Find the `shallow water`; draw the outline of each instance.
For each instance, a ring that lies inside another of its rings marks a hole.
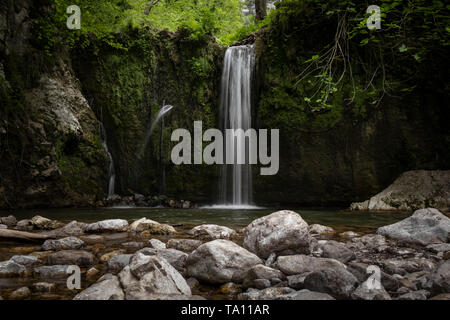
[[[246,226],[253,220],[279,210],[274,208],[240,209],[217,208],[185,209],[157,208],[143,208],[126,207],[122,208],[80,209],[39,209],[19,211],[1,212],[2,216],[12,214],[19,219],[24,219],[39,215],[64,222],[75,220],[85,222],[92,222],[101,220],[118,218],[132,220],[145,217],[159,222],[175,225],[183,225],[187,227],[202,224],[215,224],[227,226],[233,228],[241,228]],[[363,212],[324,208],[290,208],[298,213],[310,224],[317,223],[332,227],[339,231],[344,231],[348,230],[364,232],[372,232],[378,227],[399,221],[410,215],[410,213],[388,212]]]

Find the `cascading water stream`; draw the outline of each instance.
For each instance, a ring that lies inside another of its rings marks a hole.
[[[229,129],[242,129],[245,131],[251,127],[251,83],[252,73],[254,66],[254,49],[253,45],[242,45],[228,48],[225,55],[221,84],[220,111],[222,130]],[[248,142],[244,145],[236,144],[233,140],[233,145],[235,157],[235,164],[231,165],[224,164],[222,167],[220,181],[220,197],[221,203],[225,205],[242,206],[246,206],[251,205],[252,199],[252,184],[251,167],[248,163]],[[241,154],[243,151],[246,155],[246,164],[236,164],[237,154]]]
[[[101,135],[100,134],[101,139],[101,143],[107,155],[109,160],[108,177],[108,198],[109,198],[114,195],[115,189],[115,168],[113,158],[110,152],[109,151],[107,144],[107,139],[106,132],[104,126],[102,122],[99,122]]]

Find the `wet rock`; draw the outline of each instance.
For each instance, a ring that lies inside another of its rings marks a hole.
[[[113,256],[111,259],[108,260],[107,265],[109,271],[120,272],[125,266],[129,265],[131,258],[134,255],[130,254],[121,254]]]
[[[16,229],[20,231],[32,231],[33,229],[33,224],[32,224],[30,219],[24,219],[17,222]]]
[[[244,238],[244,247],[254,253],[263,258],[267,258],[272,253],[276,253],[277,255],[301,253],[310,253],[310,247],[312,240],[308,230],[308,224],[302,219],[300,215],[292,211],[285,210],[279,211],[255,220],[248,225],[245,229]]]
[[[34,292],[45,293],[54,292],[56,289],[56,285],[55,283],[41,282],[37,282],[39,283],[35,283],[32,285],[32,289]]]
[[[106,262],[108,261],[115,256],[123,254],[127,251],[123,249],[118,249],[120,250],[114,250],[104,254],[100,257],[100,261],[102,262]]]
[[[136,253],[131,260],[130,265],[124,268],[119,275],[120,280],[125,292],[126,300],[143,300],[152,299],[152,295],[185,295],[190,296],[191,292],[190,288],[183,277],[163,258],[155,256],[150,256],[140,253]]]
[[[85,231],[88,225],[87,223],[84,223],[76,221],[72,221],[63,227],[62,230],[63,231],[67,234],[70,235],[82,235]]]
[[[313,235],[321,235],[332,234],[335,232],[333,228],[318,224],[311,224],[313,225],[309,225],[308,229],[310,234]]]
[[[3,277],[20,277],[25,275],[27,271],[25,267],[22,265],[10,260],[6,261],[0,262],[0,278]]]
[[[434,263],[428,259],[422,258],[401,259],[397,258],[393,258],[391,259],[387,259],[380,262],[384,266],[384,271],[390,274],[398,274],[403,275],[407,273],[411,273],[421,271],[432,271],[436,267]]]
[[[42,264],[42,262],[39,258],[34,256],[20,255],[16,255],[12,257],[11,257],[10,261],[12,261],[16,263],[25,266],[28,270],[28,268],[32,268],[38,266]]]
[[[360,284],[356,289],[351,295],[352,298],[356,300],[391,300],[391,297],[382,285],[381,282],[374,281],[373,279],[369,279]]]
[[[77,249],[81,248],[84,244],[84,243],[85,242],[78,238],[71,236],[72,237],[61,238],[63,239],[51,240],[47,240],[43,243],[42,248],[42,250],[46,251],[51,250],[55,250],[53,251],[72,249]]]
[[[228,240],[221,239],[205,243],[200,246],[188,256],[186,263],[188,275],[209,283],[213,283],[242,282],[245,272],[252,267],[258,264],[262,264],[262,260],[252,253],[234,243]]]
[[[31,219],[31,223],[36,229],[45,230],[51,230],[63,227],[65,225],[64,224],[58,221],[49,219],[41,216],[35,216]]]
[[[38,267],[34,269],[34,272],[37,277],[48,278],[65,278],[68,276],[68,272],[67,272],[70,266],[68,265],[53,265],[51,266],[44,266]]]
[[[428,208],[415,211],[413,215],[397,223],[382,227],[377,230],[377,233],[388,237],[405,241],[425,245],[433,243],[446,242],[449,240],[450,226],[450,219],[434,208]]]
[[[73,300],[124,300],[124,292],[122,291],[120,283],[117,277],[110,274],[107,274],[101,278],[97,282],[75,296]]]
[[[155,234],[168,235],[176,233],[176,231],[172,226],[165,224],[161,224],[155,221],[149,219],[143,218],[133,222],[130,226],[130,231],[133,232],[137,232],[135,233],[146,231],[150,234]]]
[[[105,241],[105,237],[98,235],[87,235],[85,236],[80,236],[79,238],[83,241],[88,244],[101,243]]]
[[[338,235],[343,238],[352,239],[359,236],[358,233],[351,231],[345,231],[347,232],[343,232]]]
[[[446,260],[445,262],[441,263],[439,267],[437,269],[431,276],[431,278],[433,282],[433,292],[436,293],[450,293],[450,260]]]
[[[150,248],[159,249],[166,249],[166,244],[163,242],[157,239],[150,239],[147,243]]]
[[[100,271],[97,269],[93,267],[88,270],[87,269],[86,276],[87,280],[93,281],[91,280],[93,280],[99,275]]]
[[[29,298],[31,296],[31,292],[29,288],[27,287],[23,287],[16,290],[11,293],[9,298],[13,300],[21,300]]]
[[[121,246],[126,248],[128,250],[137,250],[143,248],[145,245],[146,244],[142,242],[138,242],[132,241],[134,242],[126,242],[121,244]]]
[[[284,274],[280,271],[260,264],[249,269],[246,273],[244,277],[244,281],[243,286],[247,288],[251,287],[259,289],[263,289],[271,286],[273,282],[279,283],[286,278]]]
[[[346,263],[350,261],[355,259],[356,257],[354,252],[346,247],[343,243],[332,240],[328,240],[323,243],[324,244],[319,243],[319,247],[322,251],[322,257],[335,259],[343,263]]]
[[[398,299],[399,300],[428,300],[426,299],[430,296],[430,292],[429,292],[425,290],[417,290],[419,291],[415,291],[404,294],[399,296]]]
[[[183,274],[185,273],[186,261],[189,255],[184,252],[177,250],[169,248],[170,249],[158,249],[144,248],[144,249],[137,251],[146,255],[155,255],[163,258],[176,269]]]
[[[286,287],[272,287],[261,290],[251,288],[247,290],[247,292],[239,294],[238,297],[239,300],[273,300],[280,296],[293,293],[296,290]]]
[[[431,300],[450,300],[450,293],[442,293],[444,294],[440,294],[435,296],[430,299]]]
[[[229,295],[236,295],[242,292],[242,288],[240,285],[230,282],[225,284],[224,284],[218,289],[218,293]]]
[[[190,253],[196,249],[201,245],[203,244],[203,242],[199,240],[191,239],[170,239],[167,243],[167,247],[182,251],[188,253]]]
[[[92,266],[95,262],[95,256],[91,253],[86,251],[80,250],[64,250],[50,254],[47,258],[49,264],[58,265],[68,265],[87,266]]]
[[[355,276],[342,267],[338,267],[336,268],[329,268],[316,271],[312,272],[306,276],[304,283],[304,287],[309,290],[319,292],[326,293],[338,299],[349,299],[352,293],[358,285],[358,281]]]
[[[318,292],[314,292],[306,289],[302,289],[302,290],[294,292],[289,294],[281,295],[275,298],[275,300],[335,300],[333,297],[325,293]]]
[[[0,223],[5,225],[10,228],[15,227],[17,223],[17,219],[12,215],[10,215],[6,217],[1,217],[0,219]]]
[[[92,232],[90,233],[101,232],[118,232],[127,231],[128,226],[128,222],[126,220],[120,219],[107,219],[109,220],[105,220],[89,224],[86,228],[86,232]]]
[[[304,287],[304,281],[306,277],[310,272],[305,273],[296,275],[292,275],[287,277],[288,285],[289,287],[297,290],[305,288]]]
[[[188,232],[190,235],[207,240],[224,239],[230,239],[236,235],[236,231],[227,227],[211,224],[200,225],[195,227]]]
[[[192,277],[191,277],[186,280],[186,281],[189,286],[191,289],[191,290],[197,287],[198,287],[199,283],[200,282],[196,279]]]
[[[326,258],[319,258],[303,255],[292,255],[290,256],[279,256],[276,263],[277,267],[286,275],[295,275],[319,270],[323,269],[334,268],[345,268],[344,264],[334,259]]]

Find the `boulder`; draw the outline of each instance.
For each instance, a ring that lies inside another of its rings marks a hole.
[[[255,265],[262,264],[262,260],[254,254],[239,246],[233,242],[228,240],[221,239],[205,243],[200,246],[188,256],[186,263],[187,269],[187,274],[200,280],[209,283],[213,283],[242,282],[245,272]]]
[[[46,251],[51,250],[55,250],[53,251],[72,249],[78,249],[82,247],[84,243],[85,242],[80,239],[72,236],[71,237],[61,238],[63,239],[51,240],[47,240],[43,243],[42,248],[42,250]]]
[[[42,265],[42,262],[38,257],[29,255],[16,255],[12,257],[11,256],[10,260],[16,263],[25,266],[28,270],[28,268],[32,268],[37,266]]]
[[[319,292],[326,293],[332,296],[337,299],[349,299],[351,295],[358,285],[358,281],[355,276],[345,269],[346,268],[339,267],[335,268],[329,268],[315,271],[307,275],[304,282],[304,287],[309,290]]]
[[[329,241],[319,242],[319,247],[322,251],[322,257],[335,259],[343,263],[346,263],[356,258],[355,253],[351,250],[346,247],[343,243],[332,240],[327,240]]]
[[[35,216],[31,219],[31,223],[36,229],[47,230],[51,230],[63,227],[65,225],[64,224],[60,222],[55,220],[51,220],[47,218],[45,218],[41,216]]]
[[[244,236],[244,247],[262,258],[267,258],[271,253],[275,253],[281,255],[300,253],[310,254],[310,247],[312,240],[308,230],[308,224],[302,219],[300,215],[292,211],[283,210],[273,213],[255,220],[248,225],[245,229]]]
[[[110,274],[106,274],[98,280],[98,282],[92,285],[75,296],[73,300],[124,300],[124,292],[123,292],[119,281],[117,277]]]
[[[51,266],[44,266],[38,267],[34,269],[34,274],[38,277],[47,278],[45,279],[52,278],[67,278],[68,276],[68,272],[67,272],[70,266],[71,265],[53,265]]]
[[[151,239],[146,243],[148,244],[150,248],[159,249],[164,249],[166,248],[166,244],[163,242],[157,239]]]
[[[50,254],[47,258],[49,264],[56,265],[76,265],[81,267],[84,266],[92,266],[95,262],[95,256],[91,253],[86,251],[80,250],[64,250]]]
[[[68,235],[82,235],[85,231],[88,225],[87,223],[84,223],[76,221],[72,221],[63,227],[62,230],[63,231]]]
[[[140,300],[155,299],[154,295],[191,295],[191,289],[179,272],[169,264],[164,258],[146,255],[138,252],[132,258],[129,266],[126,266],[119,275],[120,281],[124,289],[127,300]]]
[[[120,219],[108,219],[110,220],[105,220],[89,224],[86,228],[86,232],[93,232],[91,233],[100,232],[118,232],[127,231],[128,226],[128,222],[126,220]]]
[[[133,255],[131,254],[118,254],[109,259],[107,263],[107,267],[109,271],[118,272],[120,271],[129,264],[131,259]]]
[[[32,285],[32,289],[34,292],[45,293],[54,292],[56,289],[56,285],[55,283],[41,282],[37,282],[39,283],[35,283]]]
[[[395,258],[390,258],[392,259],[381,260],[380,263],[383,267],[384,271],[389,274],[398,274],[403,275],[407,273],[411,273],[421,271],[433,271],[436,267],[435,263],[430,260],[423,258],[413,258],[409,259]]]
[[[227,227],[211,224],[200,225],[195,227],[188,232],[190,235],[207,240],[224,239],[230,239],[236,235],[236,231]]]
[[[334,259],[326,258],[319,258],[303,255],[293,255],[289,256],[278,256],[276,263],[277,267],[286,275],[295,275],[324,269],[335,268],[346,268],[344,264]]]
[[[167,247],[182,251],[188,253],[190,253],[196,249],[201,245],[203,244],[203,242],[199,240],[191,239],[170,239],[167,243]]]
[[[146,231],[150,234],[159,234],[163,235],[168,234],[172,234],[176,233],[176,231],[172,226],[165,224],[161,224],[155,221],[149,219],[143,218],[133,222],[130,226],[130,231],[133,232],[137,232],[135,233]]]
[[[413,215],[399,222],[386,226],[382,227],[377,230],[377,233],[391,238],[419,244],[426,245],[433,243],[448,242],[450,231],[450,219],[434,208],[428,208],[415,211]]]
[[[8,229],[8,226],[3,224],[0,224],[0,229]]]
[[[444,211],[448,211],[450,195],[450,170],[443,171],[439,170],[433,171],[419,170],[405,172],[384,190],[366,201],[359,203],[352,203],[350,207],[353,210],[413,210],[422,209],[431,206]]]
[[[0,223],[4,225],[5,225],[10,228],[16,226],[17,222],[17,219],[12,215],[8,215],[10,216],[2,217],[0,219]]]
[[[262,289],[269,287],[273,282],[280,282],[286,278],[284,274],[280,271],[260,264],[254,266],[247,271],[244,277],[243,287],[252,287]]]
[[[440,243],[438,244],[431,244],[426,247],[429,251],[436,253],[442,252],[446,252],[450,251],[450,243]]]
[[[413,291],[399,296],[398,299],[399,300],[427,300],[431,293],[425,290],[419,290],[417,291]]]
[[[185,273],[185,266],[188,255],[184,252],[178,250],[172,249],[159,249],[145,248],[137,251],[146,255],[155,255],[163,258],[176,269],[183,274]]]
[[[351,295],[352,298],[356,300],[391,300],[390,296],[382,285],[381,282],[377,282],[372,279],[368,279],[362,283],[358,287]]]

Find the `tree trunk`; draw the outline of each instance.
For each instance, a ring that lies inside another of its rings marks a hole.
[[[51,236],[43,234],[32,233],[14,230],[6,229],[0,229],[0,238],[17,239],[29,241],[44,240],[52,238]]]
[[[255,0],[255,8],[256,14],[255,19],[257,22],[263,20],[266,16],[266,14],[267,0]]]

